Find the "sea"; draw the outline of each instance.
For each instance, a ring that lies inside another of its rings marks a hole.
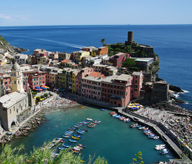
[[[70,53],[74,51],[77,51],[86,46],[93,46],[98,47],[102,46],[100,41],[104,38],[107,44],[120,43],[127,41],[128,31],[133,31],[133,40],[140,44],[146,44],[154,47],[154,51],[160,58],[160,64],[159,77],[169,82],[170,85],[174,85],[180,87],[184,92],[176,95],[178,99],[184,100],[185,104],[177,104],[186,109],[192,109],[192,63],[191,65],[192,57],[191,51],[192,47],[192,25],[73,25],[57,26],[30,26],[0,27],[0,34],[13,46],[29,49],[25,54],[32,54],[35,49],[45,49],[53,52],[57,51]],[[101,112],[99,109],[91,107],[86,107],[86,109],[75,108],[70,114],[71,117],[65,117],[66,113],[58,112],[47,114],[46,117],[48,121],[36,131],[30,134],[30,137],[27,137],[21,140],[17,140],[14,144],[25,143],[27,151],[30,151],[34,145],[40,145],[45,141],[49,141],[53,139],[53,137],[60,137],[62,133],[75,123],[81,121],[89,116],[98,119],[102,120],[103,123],[92,129],[85,135],[84,142],[88,147],[82,154],[86,160],[89,154],[103,156],[111,163],[130,163],[135,154],[140,150],[143,154],[143,160],[147,163],[154,163],[159,160],[167,160],[176,156],[171,152],[167,155],[163,156],[154,150],[154,145],[162,142],[161,140],[155,141],[150,140],[143,135],[141,131],[129,128],[130,124],[126,124],[110,117],[107,111]],[[61,115],[63,115],[60,120],[57,119]]]

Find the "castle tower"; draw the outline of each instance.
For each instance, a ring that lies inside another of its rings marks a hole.
[[[18,63],[14,60],[13,60],[12,64],[13,63],[11,71],[11,77],[12,87],[11,92],[15,92],[16,91],[20,93],[23,93],[24,92],[23,83],[23,74],[20,70],[20,67]]]
[[[128,44],[130,44],[131,45],[133,41],[133,31],[128,31]]]

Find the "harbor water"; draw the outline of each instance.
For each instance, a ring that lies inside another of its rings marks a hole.
[[[82,156],[86,162],[89,156],[98,156],[105,157],[109,164],[126,163],[130,163],[135,156],[135,154],[141,151],[143,155],[143,159],[145,163],[150,164],[155,163],[158,161],[169,161],[167,160],[175,158],[174,154],[170,150],[168,154],[164,155],[160,155],[160,152],[154,149],[156,144],[163,144],[163,141],[159,139],[158,140],[150,139],[142,133],[144,132],[136,128],[130,128],[131,122],[127,123],[123,122],[118,119],[114,118],[109,114],[110,110],[102,111],[98,108],[92,107],[87,107],[83,110],[81,107],[77,107],[70,110],[64,111],[51,112],[46,114],[46,122],[34,132],[30,133],[30,136],[21,139],[17,139],[11,143],[13,147],[24,144],[25,148],[28,153],[32,150],[33,146],[37,147],[41,146],[44,142],[48,142],[58,137],[62,137],[63,133],[75,124],[84,120],[91,118],[95,120],[99,120],[102,122],[93,128],[88,128],[85,124],[82,128],[88,129],[88,132],[82,135],[81,139],[77,142],[88,146],[82,152]],[[64,139],[64,142],[73,146],[76,143],[69,143],[68,139]]]

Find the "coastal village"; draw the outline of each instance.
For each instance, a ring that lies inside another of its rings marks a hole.
[[[136,122],[149,127],[153,129],[174,150],[181,160],[187,160],[192,159],[191,149],[192,136],[191,111],[182,108],[176,105],[176,100],[174,96],[175,91],[171,91],[168,82],[164,81],[158,77],[159,63],[160,59],[154,52],[153,46],[145,45],[136,43],[133,39],[133,32],[129,30],[127,41],[110,45],[106,44],[104,39],[101,40],[103,46],[98,48],[92,46],[82,48],[81,50],[70,53],[64,52],[50,52],[44,49],[37,49],[30,55],[18,53],[10,48],[5,49],[6,45],[1,40],[0,57],[0,132],[1,143],[9,142],[9,134],[18,134],[18,130],[21,126],[26,128],[30,117],[38,125],[44,122],[42,111],[48,109],[64,106],[66,109],[79,104],[91,104],[103,108],[114,110],[116,113],[129,118]],[[15,126],[19,128],[14,131]]]

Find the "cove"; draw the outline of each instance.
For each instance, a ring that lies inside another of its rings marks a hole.
[[[139,151],[141,151],[143,155],[143,159],[144,163],[150,164],[155,163],[158,161],[168,161],[168,159],[176,158],[170,149],[168,155],[160,155],[160,153],[154,149],[156,144],[163,144],[163,140],[156,140],[150,139],[144,135],[142,130],[139,130],[135,128],[130,128],[131,123],[133,122],[125,123],[118,119],[114,118],[109,114],[110,110],[102,111],[98,108],[86,106],[84,110],[79,106],[66,111],[64,110],[46,113],[46,121],[43,125],[33,132],[30,133],[30,136],[21,139],[17,139],[11,142],[13,147],[18,146],[22,143],[25,147],[25,152],[29,153],[32,150],[33,146],[39,147],[45,142],[52,141],[54,138],[61,137],[66,130],[71,127],[75,124],[84,120],[87,118],[91,118],[95,120],[99,120],[102,122],[93,128],[89,128],[85,125],[82,127],[88,129],[87,133],[83,134],[79,142],[87,146],[82,152],[82,156],[86,162],[87,158],[88,160],[89,155],[105,157],[109,164],[126,163],[131,163],[135,155]],[[76,145],[73,143],[69,143],[68,139],[65,138],[64,140],[67,144]]]

